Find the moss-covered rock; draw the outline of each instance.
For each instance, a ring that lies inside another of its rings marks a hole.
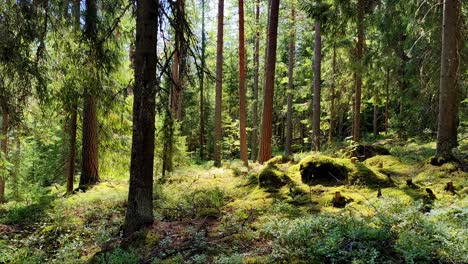
[[[311,185],[316,184],[333,185],[346,184],[346,183],[367,185],[373,187],[391,186],[391,181],[383,175],[377,174],[362,163],[353,163],[348,159],[342,159],[325,156],[316,155],[312,155],[304,158],[300,161],[299,166],[302,182]]]
[[[379,155],[390,155],[390,153],[388,149],[380,145],[359,144],[355,144],[347,147],[341,150],[342,156],[344,158],[350,158],[354,157],[358,158],[359,161],[363,161],[369,158]]]
[[[259,175],[258,180],[259,187],[272,191],[276,190],[282,187],[291,181],[287,175],[280,171],[274,166],[266,166],[260,171]]]
[[[414,168],[402,162],[396,157],[388,155],[378,155],[368,159],[363,163],[367,166],[375,168],[378,171],[389,177],[400,176],[406,176],[411,174],[414,172]]]
[[[291,158],[287,156],[283,155],[280,155],[276,156],[267,161],[266,164],[267,166],[271,166],[273,165],[286,163],[291,161]]]

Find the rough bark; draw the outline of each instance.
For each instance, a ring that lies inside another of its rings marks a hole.
[[[9,115],[7,111],[3,109],[2,118],[2,130],[0,144],[1,142],[1,150],[3,155],[5,159],[8,157],[8,137],[9,119]],[[6,180],[4,176],[0,176],[0,203],[4,203],[6,202],[5,195],[5,180]]]
[[[255,22],[256,28],[255,38],[254,57],[254,73],[253,96],[253,126],[252,131],[251,154],[251,160],[257,160],[258,140],[258,130],[259,126],[258,121],[258,104],[259,99],[258,95],[259,91],[258,92],[259,84],[259,63],[260,41],[260,31],[259,29],[260,25],[259,21],[260,13],[260,0],[256,0]]]
[[[285,156],[289,156],[292,154],[291,145],[293,133],[292,116],[292,107],[294,83],[293,77],[294,73],[295,56],[295,9],[296,8],[292,7],[291,14],[291,23],[289,45],[289,51],[288,74],[288,80],[287,101],[287,105],[286,128],[285,151]]]
[[[175,46],[173,66],[172,73],[172,80],[173,82],[172,89],[171,106],[172,110],[173,118],[180,121],[182,117],[183,85],[183,81],[182,80],[183,76],[184,64],[184,55],[185,53],[184,48],[183,29],[181,25],[184,23],[185,15],[185,0],[177,0],[176,4],[177,6],[176,20],[179,24],[179,26],[175,28]]]
[[[357,7],[358,11],[357,24],[358,31],[357,35],[356,56],[356,60],[358,64],[357,70],[355,74],[355,83],[356,81],[354,104],[353,131],[353,140],[357,142],[360,140],[361,103],[362,78],[362,74],[363,62],[362,62],[364,39],[364,8],[365,0],[358,0],[358,5]]]
[[[245,81],[246,74],[245,53],[245,48],[244,41],[245,43],[244,26],[244,0],[239,0],[238,4],[239,12],[239,103],[240,125],[240,156],[245,166],[248,166],[248,156],[247,141],[246,124],[247,120],[246,99],[246,92]]]
[[[216,84],[215,107],[215,123],[214,162],[214,166],[221,166],[221,151],[222,129],[222,119],[221,115],[222,111],[222,92],[223,58],[223,38],[224,4],[224,0],[219,0],[218,5],[218,17],[217,40],[217,48],[216,71]]]
[[[312,150],[316,151],[320,151],[320,120],[321,108],[320,104],[321,96],[321,38],[321,27],[320,22],[317,18],[314,23],[315,31],[314,58],[314,69],[313,102],[313,109],[312,132]]]
[[[260,147],[259,158],[259,162],[262,163],[270,159],[271,155],[272,120],[273,112],[274,82],[276,63],[277,36],[278,26],[279,4],[279,0],[271,0],[270,15],[269,20],[267,49],[266,70],[265,81],[263,95],[263,106],[262,125]]]
[[[461,0],[445,0],[443,9],[442,40],[441,68],[440,77],[439,105],[438,126],[436,156],[447,159],[452,158],[452,149],[458,146],[457,135],[457,130],[458,108],[459,102],[458,98],[459,90],[459,82],[461,30]]]
[[[128,198],[128,203],[124,227],[124,236],[128,236],[145,226],[152,224],[153,220],[153,177],[155,122],[155,98],[157,82],[156,76],[157,54],[156,50],[157,44],[157,28],[158,8],[159,2],[154,0],[137,0],[135,68],[134,104],[133,107],[133,127],[129,193]]]

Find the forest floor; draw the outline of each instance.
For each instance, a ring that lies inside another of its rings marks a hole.
[[[263,263],[468,263],[468,174],[462,165],[455,163],[433,166],[427,161],[434,152],[435,143],[390,141],[382,142],[392,155],[376,155],[360,162],[352,159],[329,159],[348,170],[354,181],[333,176],[327,180],[318,177],[306,182],[302,176],[307,160],[328,156],[341,157],[344,153],[333,149],[319,155],[307,153],[296,154],[292,160],[276,158],[268,165],[251,164],[247,170],[240,161],[225,162],[221,168],[212,167],[209,163],[178,168],[164,184],[157,183],[154,188],[155,220],[153,225],[129,239],[121,239],[121,228],[124,220],[128,187],[128,181],[107,179],[85,193],[63,196],[63,186],[54,186],[32,201],[12,202],[0,206],[0,263]],[[267,186],[260,176],[268,167],[281,181]],[[449,181],[456,188],[451,191],[445,190]],[[468,145],[466,139],[460,146],[465,153]],[[343,198],[342,204],[336,202],[337,191]]]

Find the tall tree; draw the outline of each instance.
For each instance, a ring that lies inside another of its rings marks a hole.
[[[245,54],[245,50],[244,19],[244,0],[239,0],[238,4],[239,6],[239,104],[240,126],[240,153],[241,159],[246,167],[248,164],[248,156],[247,141],[246,124],[247,120],[246,101],[245,79],[246,73]]]
[[[359,141],[360,137],[361,109],[362,83],[363,59],[364,34],[364,19],[366,0],[358,0],[357,7],[357,30],[358,28],[357,36],[356,53],[357,69],[355,73],[355,86],[353,122],[353,132],[352,136],[354,141]]]
[[[156,76],[157,56],[156,48],[157,46],[157,25],[159,2],[156,0],[137,0],[136,23],[135,77],[133,115],[133,127],[129,193],[128,198],[128,203],[124,227],[124,236],[128,236],[144,226],[150,225],[153,221],[153,176],[154,154],[155,120],[155,98],[157,82]]]
[[[199,134],[200,154],[200,159],[203,160],[204,158],[205,132],[205,110],[204,106],[205,102],[204,95],[204,79],[206,63],[205,53],[206,49],[206,45],[205,22],[205,0],[201,0],[202,2],[202,32],[201,55],[201,63],[202,69],[200,73],[200,130]]]
[[[315,32],[314,55],[314,64],[313,99],[313,109],[312,132],[312,149],[316,151],[320,151],[320,121],[321,109],[320,105],[321,95],[321,24],[319,18],[316,18],[314,24]]]
[[[276,66],[277,33],[278,28],[279,6],[279,0],[271,0],[268,31],[267,56],[265,68],[266,72],[263,93],[263,108],[262,123],[260,147],[259,158],[259,162],[262,163],[270,159],[271,157],[272,124],[273,110],[274,81]]]
[[[254,73],[253,96],[253,126],[252,130],[251,153],[251,159],[253,160],[257,159],[258,141],[258,126],[259,128],[258,119],[258,104],[259,72],[259,63],[260,41],[260,0],[256,0],[255,23],[255,35],[254,58]]]
[[[8,154],[8,138],[9,120],[9,116],[8,111],[6,107],[3,107],[2,112],[2,130],[0,143],[1,145],[1,154],[6,161]],[[4,203],[6,202],[5,195],[5,175],[0,175],[0,203]],[[6,168],[2,168],[3,172],[6,173]]]
[[[82,189],[99,182],[98,156],[98,129],[97,120],[96,97],[96,92],[98,85],[93,83],[94,87],[86,87],[84,92],[83,109],[82,142],[82,164],[80,180],[79,184]],[[96,83],[98,80],[96,71],[97,66],[98,54],[100,54],[97,36],[97,7],[96,0],[86,0],[85,23],[85,35],[90,44],[90,60],[92,64],[92,70]]]
[[[294,87],[294,75],[295,53],[295,6],[292,5],[290,21],[291,20],[290,30],[289,45],[289,50],[288,73],[288,79],[287,102],[287,108],[286,129],[285,154],[286,156],[290,156],[292,154],[291,145],[293,133],[292,116],[293,91]]]
[[[333,136],[335,128],[336,103],[335,101],[336,99],[336,90],[335,92],[336,84],[336,77],[337,79],[336,70],[336,42],[334,42],[332,48],[332,77],[330,91],[330,118],[328,139],[328,143],[331,144],[333,141]]]
[[[222,89],[223,67],[223,42],[224,10],[224,0],[219,0],[218,5],[218,15],[217,38],[217,48],[216,71],[216,84],[215,107],[215,125],[214,148],[214,162],[215,166],[221,166],[221,149],[222,127]]]
[[[175,20],[177,27],[175,27],[175,45],[173,65],[172,74],[172,80],[173,84],[172,89],[171,105],[173,117],[177,120],[181,120],[182,116],[183,86],[183,80],[182,82],[184,67],[185,66],[184,59],[185,54],[184,47],[184,28],[183,28],[185,17],[185,0],[177,0],[176,3]]]
[[[459,89],[459,80],[461,40],[461,0],[445,0],[443,8],[442,39],[442,49],[440,75],[439,108],[436,156],[447,159],[452,158],[452,149],[458,146],[457,135],[457,126],[458,108],[459,102],[458,97]]]

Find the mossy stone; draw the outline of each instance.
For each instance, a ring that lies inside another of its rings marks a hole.
[[[390,155],[390,153],[388,149],[380,145],[359,144],[355,144],[347,147],[340,151],[344,154],[342,156],[345,158],[349,158],[356,157],[360,160],[358,161],[363,161],[369,158],[379,155]]]
[[[266,167],[262,169],[259,174],[258,181],[259,187],[267,189],[272,191],[280,188],[287,184],[287,183],[291,181],[284,173],[280,171],[274,166],[264,166]]]

